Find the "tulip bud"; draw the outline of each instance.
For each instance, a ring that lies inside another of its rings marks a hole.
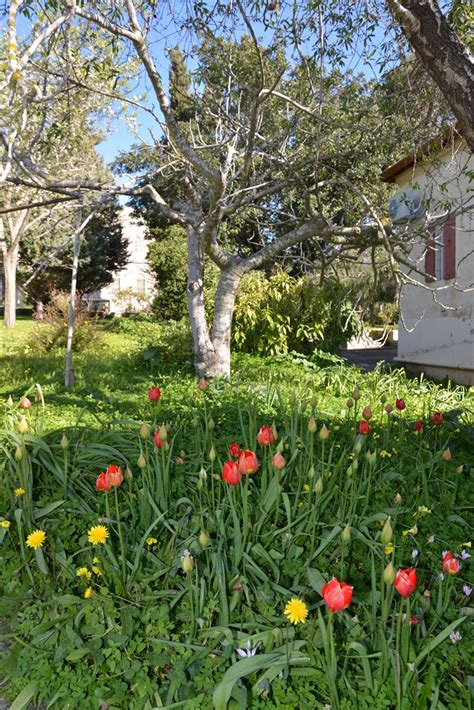
[[[18,425],[18,430],[20,434],[25,434],[28,430],[28,423],[25,417],[22,417],[19,422]]]
[[[341,537],[342,541],[346,543],[350,541],[351,537],[351,529],[349,525],[350,524],[346,525],[341,534]]]
[[[349,398],[346,404],[348,408],[352,408],[354,405],[354,400],[351,398]]]
[[[198,388],[202,391],[204,391],[208,389],[208,384],[205,378],[200,378],[198,382]]]
[[[209,430],[213,430],[215,427],[215,423],[213,419],[211,418],[208,423],[208,428]]]
[[[356,385],[353,390],[351,394],[353,399],[357,402],[360,398],[360,391],[358,386]]]
[[[202,483],[204,483],[207,479],[207,473],[205,469],[203,468],[201,468],[199,474],[199,478]]]
[[[323,483],[322,478],[319,478],[316,483],[315,486],[315,492],[319,494],[323,491]]]
[[[370,407],[368,406],[366,406],[362,411],[362,416],[365,420],[369,421],[372,417],[372,411]]]
[[[276,448],[276,452],[281,454],[283,451],[285,447],[285,444],[283,438],[278,444]]]
[[[311,403],[311,407],[314,408],[317,406],[318,402],[318,400],[316,396],[314,394],[311,398],[310,403]]]
[[[276,426],[274,422],[272,422],[271,429],[274,441],[278,438],[278,432],[276,428]]]
[[[381,404],[385,404],[387,400],[387,397],[384,395],[383,394],[380,398],[380,400]]]
[[[329,435],[329,431],[324,423],[319,432],[319,436],[320,440],[324,441],[328,439]]]
[[[142,452],[141,452],[138,458],[137,462],[137,466],[141,469],[145,468],[146,464],[146,460]]]
[[[145,423],[143,423],[140,428],[139,431],[141,438],[146,439],[149,437],[151,429],[149,424]]]
[[[293,392],[289,399],[290,404],[293,408],[295,406],[296,402],[296,396]]]
[[[191,421],[192,426],[195,428],[197,427],[199,423],[199,419],[196,417],[194,417]]]
[[[370,465],[374,465],[376,462],[377,454],[374,450],[374,452],[368,451],[366,454],[366,459]]]
[[[456,468],[456,473],[461,474],[463,473],[463,467],[464,469],[463,465],[461,465]]]
[[[312,465],[308,472],[307,476],[308,480],[312,480],[314,478],[315,472],[314,468]]]
[[[159,429],[158,434],[158,438],[159,438],[161,442],[166,442],[168,437],[168,433],[165,425],[163,424],[162,424]]]
[[[353,451],[355,454],[359,454],[362,448],[363,442],[363,440],[361,436],[357,436],[353,447]]]
[[[308,424],[307,426],[308,430],[310,433],[314,433],[315,432],[317,427],[315,418],[313,416],[308,420]]]
[[[281,453],[277,452],[273,457],[271,462],[274,469],[278,470],[282,470],[285,466],[285,460]]]
[[[14,456],[16,461],[19,462],[22,460],[23,456],[23,452],[22,448],[18,446],[15,451],[15,455]]]
[[[69,445],[69,441],[66,435],[63,433],[60,443],[61,448],[63,449],[67,449]]]
[[[216,457],[216,452],[214,446],[212,446],[209,452],[209,459],[212,464],[215,461]]]
[[[386,520],[382,530],[381,537],[381,542],[385,545],[392,541],[393,537],[393,532],[390,520],[390,515]]]
[[[389,414],[393,412],[393,406],[389,403],[387,403],[385,407],[385,410],[387,414]]]
[[[394,502],[396,505],[400,505],[402,501],[402,498],[400,494],[398,492],[394,497]]]
[[[389,585],[393,584],[396,574],[393,564],[390,561],[384,570],[383,575],[384,582],[388,585]]]
[[[185,550],[181,558],[181,566],[183,571],[187,574],[189,573],[193,570],[194,566],[194,560],[192,556],[188,550]]]
[[[301,401],[300,406],[300,411],[302,415],[305,411],[307,407],[308,403],[308,401],[304,399],[304,400]]]
[[[443,460],[447,462],[451,461],[452,457],[449,446],[443,451],[442,456]]]
[[[133,479],[133,475],[132,471],[128,465],[127,466],[125,472],[125,478],[130,481],[131,480]]]
[[[201,530],[201,532],[199,536],[199,542],[202,547],[206,547],[209,542],[209,537],[205,531],[203,530]]]

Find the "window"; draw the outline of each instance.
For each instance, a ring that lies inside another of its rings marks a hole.
[[[140,292],[145,292],[145,279],[143,278],[138,278],[137,281],[137,290]]]
[[[455,278],[456,274],[456,215],[451,214],[444,223],[440,232],[433,234],[427,245],[425,253],[425,265],[426,281],[443,280],[447,280]]]

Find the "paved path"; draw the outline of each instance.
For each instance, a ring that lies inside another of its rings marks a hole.
[[[392,364],[397,354],[397,347],[382,347],[378,348],[372,348],[348,350],[341,350],[341,356],[347,359],[352,364],[356,365],[362,369],[369,371],[373,370],[379,362],[384,362],[388,364]]]

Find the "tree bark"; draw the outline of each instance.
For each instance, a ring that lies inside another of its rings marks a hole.
[[[468,48],[461,40],[452,28],[435,0],[388,0],[389,8],[400,24],[405,35],[414,49],[417,56],[441,91],[448,102],[461,127],[463,135],[470,148],[474,153],[474,60]]]
[[[16,277],[18,257],[18,248],[8,251],[4,251],[3,255],[4,291],[4,327],[13,327],[16,323],[16,292],[17,284]]]
[[[226,270],[221,270],[221,273],[215,298],[214,319],[212,330],[212,341],[216,359],[221,369],[221,374],[228,376],[230,375],[230,367],[231,337],[232,321],[236,295],[243,275],[239,269],[233,268]]]

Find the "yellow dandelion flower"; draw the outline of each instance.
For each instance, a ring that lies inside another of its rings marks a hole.
[[[152,537],[148,537],[146,540],[146,544],[150,546],[151,546],[157,543],[158,542],[156,538]]]
[[[309,491],[310,490],[310,486],[308,484],[304,484],[303,486],[303,490],[305,491]]]
[[[107,527],[103,525],[98,525],[90,528],[88,532],[88,541],[93,545],[104,544],[109,537],[109,533]]]
[[[94,557],[92,561],[94,565],[96,565],[100,564],[100,559],[96,557]]]
[[[403,537],[407,537],[409,534],[416,535],[418,531],[417,527],[416,525],[411,528],[407,530],[402,531],[402,533]]]
[[[390,544],[388,545],[386,545],[384,549],[385,555],[389,555],[393,553],[394,549],[394,546]]]
[[[308,608],[304,601],[300,599],[296,598],[292,598],[285,606],[284,613],[287,618],[289,622],[293,624],[304,623],[309,613]]]
[[[34,549],[41,548],[46,538],[46,533],[42,530],[38,529],[29,534],[26,540],[26,545]]]
[[[89,580],[91,578],[92,574],[88,569],[87,567],[80,567],[76,572],[76,576],[81,577],[85,577]]]
[[[25,495],[26,491],[21,487],[19,487],[14,490],[14,492],[16,497],[20,497],[24,495]]]
[[[84,598],[87,599],[91,598],[93,594],[93,590],[91,586],[87,587],[84,593]]]
[[[431,509],[425,506],[419,506],[417,510],[417,512],[421,515],[426,515],[431,513]]]
[[[387,457],[391,457],[392,455],[391,453],[386,450],[381,450],[379,455],[383,458]]]
[[[10,525],[11,525],[10,521],[6,520],[2,520],[0,523],[0,527],[5,529],[9,529]]]
[[[95,566],[92,566],[92,572],[97,575],[100,576],[102,575],[102,572],[99,567]]]

